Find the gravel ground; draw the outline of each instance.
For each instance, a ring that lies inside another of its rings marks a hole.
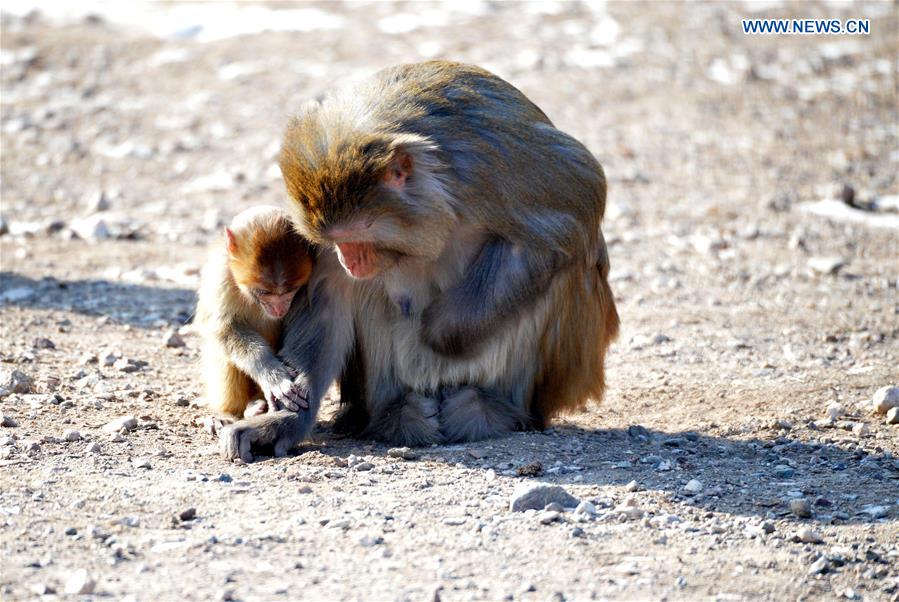
[[[897,210],[897,5],[893,3],[550,4],[546,3],[179,5],[112,3],[91,16],[26,13],[11,2],[2,20],[2,164],[0,402],[0,597],[11,600],[70,595],[137,600],[233,599],[392,600],[773,599],[899,599],[899,428],[872,406],[879,388],[899,385],[899,214]],[[608,358],[608,398],[546,431],[471,444],[402,450],[333,435],[326,424],[291,457],[241,466],[223,462],[201,425],[205,412],[197,378],[198,341],[190,326],[199,266],[222,224],[247,206],[285,200],[274,156],[289,111],[333,85],[388,65],[438,56],[481,64],[518,85],[562,128],[584,141],[606,167],[611,187],[606,229],[623,332]],[[749,17],[869,17],[869,36],[743,36],[739,19]],[[275,29],[291,24],[302,31],[258,31],[272,9]],[[886,410],[898,392],[880,392]]]

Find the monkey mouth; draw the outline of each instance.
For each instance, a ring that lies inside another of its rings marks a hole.
[[[369,279],[384,269],[383,255],[371,242],[345,242],[335,244],[339,261],[347,273],[355,279]]]

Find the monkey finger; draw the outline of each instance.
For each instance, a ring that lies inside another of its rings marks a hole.
[[[304,389],[295,389],[291,391],[293,401],[297,404],[298,408],[307,409],[309,408],[308,397],[308,392]]]

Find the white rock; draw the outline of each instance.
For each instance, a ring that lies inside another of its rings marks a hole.
[[[691,493],[700,493],[703,489],[703,484],[700,480],[692,479],[683,487],[684,490]]]
[[[65,441],[71,441],[69,442],[77,441],[81,440],[82,437],[79,431],[73,429],[69,429],[64,432],[63,437]]]
[[[808,265],[814,272],[825,275],[835,274],[841,268],[846,265],[846,261],[839,257],[833,256],[829,256],[825,257],[813,257],[808,260]]]
[[[881,414],[885,414],[892,408],[899,407],[899,386],[884,386],[876,391],[871,402],[871,409],[875,412]]]
[[[893,407],[888,410],[886,414],[886,424],[899,424],[899,407]]]
[[[803,528],[798,531],[796,536],[799,541],[803,543],[814,544],[820,544],[824,542],[824,540],[820,534],[813,530],[809,528]]]
[[[596,510],[595,505],[590,502],[586,500],[582,500],[577,506],[574,511],[576,514],[580,514],[588,516],[596,516]]]
[[[99,443],[95,442],[90,442],[87,446],[85,450],[88,453],[100,453],[101,451],[101,447]]]
[[[172,348],[177,348],[184,347],[185,343],[183,339],[175,329],[169,329],[164,335],[163,340],[164,346]]]
[[[73,220],[69,228],[81,239],[92,241],[110,239],[112,235],[109,225],[103,216],[95,214],[90,216]]]
[[[87,595],[92,594],[95,588],[96,584],[94,580],[90,575],[86,569],[77,569],[67,578],[64,589],[65,593],[71,595]]]
[[[131,431],[135,429],[138,423],[136,418],[133,416],[122,416],[106,424],[103,428],[106,431],[116,433],[122,430]]]
[[[549,524],[559,519],[561,515],[558,511],[545,511],[538,514],[538,519],[541,524]]]
[[[35,289],[27,287],[17,287],[15,288],[8,289],[0,293],[0,298],[3,302],[14,303],[26,300],[34,296],[36,293]]]
[[[0,386],[14,393],[26,394],[32,391],[33,380],[31,377],[17,369],[11,370],[3,370],[0,374]]]
[[[842,404],[834,402],[829,404],[826,409],[826,414],[830,419],[835,420],[845,415],[846,413],[846,408]]]

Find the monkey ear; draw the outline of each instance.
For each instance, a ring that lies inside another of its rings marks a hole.
[[[413,160],[411,154],[401,149],[396,150],[384,175],[383,178],[387,186],[396,190],[402,190],[405,186],[407,180],[413,171]]]
[[[229,253],[233,255],[238,251],[238,246],[236,236],[230,228],[226,227],[224,230],[226,241],[226,245]]]

